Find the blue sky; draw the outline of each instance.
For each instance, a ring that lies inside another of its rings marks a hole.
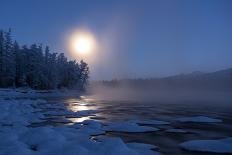
[[[14,37],[22,44],[41,43],[49,45],[52,51],[57,52],[63,52],[71,58],[67,46],[65,39],[69,33],[82,27],[89,29],[96,37],[102,49],[97,55],[94,55],[96,62],[90,62],[91,74],[92,79],[133,78],[159,77],[182,73],[186,73],[198,70],[208,72],[232,67],[232,1],[216,0],[119,0],[112,1],[108,0],[24,0],[17,1],[9,0],[0,0],[0,29],[5,29],[12,28]]]

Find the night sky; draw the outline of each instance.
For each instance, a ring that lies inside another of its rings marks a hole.
[[[13,36],[21,44],[43,43],[50,46],[51,51],[56,52],[64,52],[70,59],[74,59],[70,54],[68,49],[67,38],[73,31],[83,28],[87,29],[92,32],[96,39],[101,50],[91,56],[95,60],[90,62],[91,74],[91,79],[131,78],[138,78],[159,77],[196,71],[200,71],[209,72],[232,67],[232,1],[216,0],[162,0],[158,1],[154,0],[82,0],[0,0],[0,29],[12,29]]]

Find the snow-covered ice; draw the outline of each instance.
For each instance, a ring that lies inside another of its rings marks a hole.
[[[96,135],[105,134],[105,132],[102,127],[103,126],[100,122],[92,120],[85,120],[85,121],[78,123],[76,123],[69,127],[74,128],[76,128],[80,133],[84,133],[90,135],[90,136],[92,135]]]
[[[209,152],[214,153],[232,153],[232,137],[230,137],[226,138],[217,140],[193,140],[185,142],[180,144],[181,148],[191,151]]]
[[[0,98],[10,98],[10,99],[22,97],[38,98],[49,97],[70,97],[77,96],[80,94],[76,91],[66,90],[35,90],[28,88],[22,88],[12,89],[8,88],[4,89],[5,88],[0,88]]]
[[[88,133],[82,131],[86,130],[80,130],[66,126],[67,127],[48,127],[28,128],[21,132],[17,132],[11,129],[5,130],[0,132],[0,136],[2,139],[0,142],[0,154],[3,155],[15,154],[17,151],[17,155],[35,155],[52,154],[61,155],[65,154],[72,155],[107,155],[129,155],[127,154],[140,155],[142,154],[147,155],[154,154],[158,154],[157,152],[149,150],[157,147],[146,146],[146,144],[134,145],[130,145],[126,144],[119,138],[104,138],[101,142],[97,142],[90,139]]]
[[[30,105],[32,104],[41,102],[41,100],[0,100],[0,125],[22,125],[28,125],[32,122],[36,122],[40,121],[41,118],[45,118],[44,117],[43,115],[38,113],[34,113],[33,107]]]
[[[64,106],[55,104],[53,105],[46,104],[46,101],[42,100],[20,99],[10,99],[6,100],[0,97],[0,135],[1,139],[0,144],[0,155],[7,155],[15,154],[20,155],[42,155],[46,154],[53,155],[77,155],[75,154],[82,155],[126,155],[130,154],[137,155],[141,155],[160,154],[156,151],[150,150],[156,148],[155,146],[144,144],[126,144],[119,138],[113,138],[107,137],[99,142],[91,140],[91,135],[105,134],[105,128],[110,129],[111,128],[115,130],[120,129],[121,131],[138,132],[157,131],[158,129],[139,125],[135,123],[125,123],[113,124],[104,127],[102,123],[92,120],[87,120],[80,123],[75,123],[70,125],[60,126],[52,126],[34,127],[34,128],[27,126],[33,123],[42,121],[50,117],[55,121],[67,121],[66,118],[57,118],[53,115],[64,115],[71,114],[79,117],[92,115],[99,111],[95,110],[89,110],[74,112],[64,109]],[[50,109],[62,109],[64,110],[53,111]],[[47,108],[51,111],[42,111]]]
[[[91,128],[100,129],[101,129],[102,125],[100,122],[93,120],[86,120],[82,122],[81,123],[81,124],[86,125]]]
[[[187,117],[179,118],[176,120],[182,122],[186,122],[201,123],[217,123],[222,122],[222,120],[208,117],[204,116],[196,116],[192,117]]]
[[[155,149],[154,150],[158,149],[158,147],[153,145],[140,143],[135,143],[135,142],[133,143],[127,143],[127,145],[128,147],[138,151],[139,153],[149,155],[161,155],[160,153],[156,151],[152,151],[151,149]]]

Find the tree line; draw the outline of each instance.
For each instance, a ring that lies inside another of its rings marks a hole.
[[[0,30],[0,87],[30,87],[34,89],[45,89],[74,88],[83,90],[87,83],[89,75],[89,69],[88,64],[83,61],[77,62],[76,60],[70,61],[65,57],[64,53],[57,54],[59,53],[50,52],[48,45],[44,49],[41,44],[33,44],[28,47],[27,45],[20,46],[17,42],[13,40],[11,34],[11,30],[7,31]]]
[[[159,91],[168,90],[168,91],[172,90],[176,91],[180,90],[189,91],[195,90],[206,91],[223,91],[227,92],[228,91],[232,92],[232,68],[228,68],[226,69],[220,70],[213,72],[208,72],[206,73],[197,71],[195,72],[184,74],[179,74],[171,76],[160,78],[150,78],[128,79],[120,79],[97,81],[92,81],[91,85],[92,87],[101,86],[112,88],[129,88],[133,90],[140,90],[152,92],[153,91]]]

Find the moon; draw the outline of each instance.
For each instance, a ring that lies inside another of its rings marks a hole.
[[[71,45],[70,45],[73,52],[74,52],[80,55],[87,55],[94,51],[96,47],[96,43],[94,35],[89,32],[76,32],[78,33],[74,33],[71,38]]]

